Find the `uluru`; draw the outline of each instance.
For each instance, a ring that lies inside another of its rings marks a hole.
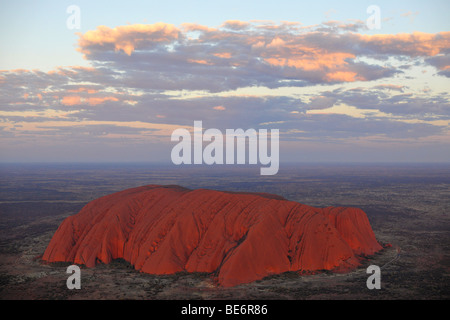
[[[99,263],[107,263],[119,258],[127,261],[138,271],[153,274],[171,274],[179,272],[197,272],[210,273],[218,285],[227,287],[252,282],[270,275],[293,271],[301,273],[312,273],[325,270],[340,272],[351,271],[360,265],[363,258],[374,254],[382,249],[376,238],[366,215],[360,208],[338,207],[317,208],[287,200],[280,196],[265,193],[229,192],[204,189],[193,190],[177,186],[148,185],[125,190],[101,197],[88,203],[80,212],[65,219],[56,231],[42,257],[45,262],[67,262],[92,267]]]

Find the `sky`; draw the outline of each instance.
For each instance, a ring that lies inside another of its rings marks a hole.
[[[449,162],[450,156],[450,78],[450,23],[446,15],[450,10],[448,1],[246,1],[57,1],[18,0],[0,2],[0,162],[171,162],[171,133],[178,128],[192,129],[194,121],[202,121],[204,128],[231,129],[278,129],[280,133],[280,162]]]

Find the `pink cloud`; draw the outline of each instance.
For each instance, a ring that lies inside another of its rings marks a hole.
[[[223,23],[221,27],[226,28],[237,30],[245,29],[249,27],[251,23],[237,20],[228,20]]]
[[[213,55],[220,58],[226,59],[230,59],[232,56],[233,55],[229,52],[221,52],[219,53],[214,53]]]

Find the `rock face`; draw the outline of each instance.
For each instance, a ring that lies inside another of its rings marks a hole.
[[[375,237],[365,213],[360,209],[339,207],[315,208],[268,194],[223,192],[203,189],[191,190],[176,186],[165,186],[149,185],[119,192],[91,201],[79,213],[64,220],[54,235],[41,259],[50,262],[70,262],[92,267],[99,263],[109,263],[112,259],[122,258],[132,264],[137,270],[152,274],[169,274],[182,271],[212,273],[220,286],[232,286],[257,280],[269,275],[288,271],[311,272],[319,270],[348,271],[358,266],[361,256],[371,255],[382,249]]]

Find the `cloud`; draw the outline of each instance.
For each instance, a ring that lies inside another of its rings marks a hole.
[[[81,142],[126,141],[141,141],[169,136],[173,128],[192,125],[194,120],[202,120],[205,128],[279,128],[282,139],[293,141],[337,141],[341,139],[403,139],[410,141],[437,136],[443,139],[448,138],[448,121],[450,117],[449,93],[418,90],[413,81],[405,84],[395,76],[414,79],[417,67],[435,68],[437,80],[447,81],[450,76],[450,32],[385,35],[368,35],[356,33],[364,27],[361,21],[340,22],[330,21],[314,26],[304,26],[298,23],[261,21],[244,22],[230,20],[217,27],[188,23],[177,27],[169,24],[131,25],[110,28],[102,26],[79,35],[78,48],[93,67],[74,66],[60,67],[48,72],[37,70],[9,70],[0,72],[0,134],[6,139],[42,139],[50,144],[52,140]],[[255,94],[241,94],[240,90],[254,90]]]
[[[311,99],[311,103],[307,106],[309,110],[314,109],[325,109],[330,108],[337,102],[337,98],[335,97],[320,96],[316,96]]]
[[[368,81],[390,77],[403,71],[399,68],[364,62],[361,58],[368,57],[384,60],[388,57],[433,57],[442,53],[450,47],[450,32],[443,32],[435,34],[417,32],[410,34],[384,35],[367,35],[355,33],[356,30],[363,28],[364,23],[360,21],[345,23],[337,21],[329,21],[315,27],[302,27],[294,23],[288,23],[227,21],[217,28],[195,24],[184,24],[179,28],[169,24],[161,23],[150,25],[130,25],[111,28],[101,26],[94,30],[79,35],[79,50],[94,64],[108,69],[110,80],[128,83],[135,87],[158,90],[206,90],[212,92],[217,92],[252,86],[265,86],[271,88],[362,81]]]
[[[302,115],[295,121],[285,121],[283,125],[279,125],[282,133],[283,139],[294,140],[310,139],[324,141],[333,141],[345,139],[356,138],[373,137],[377,136],[381,139],[387,140],[396,139],[412,139],[425,138],[430,136],[442,134],[446,130],[441,126],[437,126],[425,123],[408,123],[389,119],[375,118],[371,119],[363,118],[357,118],[346,115],[338,114],[312,114],[310,115]]]
[[[445,54],[443,54],[428,58],[424,61],[429,64],[435,67],[439,70],[438,74],[446,77],[450,77],[450,52],[444,55]]]
[[[64,96],[62,99],[61,103],[67,106],[77,105],[81,104],[81,97],[79,96]]]
[[[434,34],[419,32],[415,32],[408,34],[404,33],[392,35],[394,34],[357,35],[358,42],[361,46],[362,52],[366,51],[366,54],[375,54],[402,55],[411,57],[426,56],[434,56],[438,54],[446,52],[450,47],[450,32],[441,32]]]
[[[409,17],[411,23],[413,23],[415,19],[419,13],[420,12],[416,12],[408,11],[401,14],[402,17]]]
[[[374,89],[389,90],[393,90],[403,92],[403,91],[405,88],[406,87],[401,85],[387,84],[381,84],[373,87]]]
[[[322,24],[327,27],[320,28],[320,30],[324,30],[325,31],[329,30],[342,31],[347,31],[356,32],[361,30],[365,30],[367,29],[367,25],[365,21],[359,20],[354,20],[351,22],[344,22],[332,20],[325,22]]]
[[[251,23],[237,20],[228,20],[223,23],[221,27],[223,28],[235,30],[241,30],[246,29],[251,25],[249,24]]]
[[[168,43],[179,37],[180,30],[173,25],[164,23],[158,23],[154,24],[137,24],[122,26],[111,28],[104,26],[98,26],[96,30],[89,31],[81,35],[79,41],[80,52],[90,55],[91,51],[106,50],[122,51],[129,55],[137,49],[153,49],[157,44],[164,43]]]
[[[336,104],[343,104],[361,109],[375,110],[396,116],[402,116],[413,117],[416,119],[449,119],[450,115],[450,101],[448,93],[443,93],[424,96],[420,93],[407,92],[403,86],[388,84],[377,85],[369,89],[363,88],[356,88],[345,90],[339,88],[335,90],[321,92],[321,96],[317,98],[320,101],[332,101]]]

